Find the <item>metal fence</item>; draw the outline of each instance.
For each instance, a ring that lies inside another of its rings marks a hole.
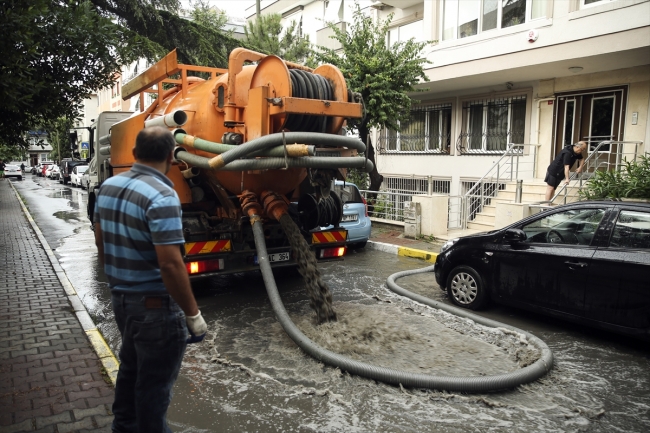
[[[368,201],[370,217],[389,221],[404,222],[404,203],[408,201],[412,201],[412,196],[417,195],[449,194],[451,184],[451,180],[447,178],[438,178],[431,176],[404,176],[385,174],[381,191],[361,190],[362,195]]]

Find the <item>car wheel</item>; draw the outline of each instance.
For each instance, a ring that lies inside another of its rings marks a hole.
[[[452,270],[447,280],[447,291],[450,298],[453,303],[461,307],[476,310],[484,306],[487,300],[487,296],[486,289],[480,276],[474,269],[468,266],[458,266]]]
[[[18,176],[18,180],[21,181],[22,181],[22,176]]]
[[[366,247],[367,241],[363,241],[361,242],[357,242],[349,245],[349,248],[352,249],[362,249]]]

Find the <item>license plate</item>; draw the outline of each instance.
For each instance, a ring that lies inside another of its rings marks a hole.
[[[358,215],[354,214],[352,215],[343,215],[342,220],[342,222],[357,221],[358,219]]]
[[[283,253],[278,253],[270,254],[268,255],[270,263],[288,261],[290,260],[290,252],[281,252]],[[257,255],[254,260],[255,264],[259,264],[259,260]]]

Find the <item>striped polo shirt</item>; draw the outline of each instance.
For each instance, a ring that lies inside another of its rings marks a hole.
[[[184,244],[182,228],[180,201],[169,178],[159,171],[146,165],[135,163],[129,171],[112,177],[103,182],[99,191],[94,212],[94,221],[100,223],[104,242],[105,270],[111,288],[116,291],[129,292],[165,293],[154,245]]]

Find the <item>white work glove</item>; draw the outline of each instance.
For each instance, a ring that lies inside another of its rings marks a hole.
[[[207,333],[207,325],[201,314],[200,310],[197,315],[193,316],[186,316],[186,322],[188,330],[190,335],[186,341],[188,344],[202,341]]]

